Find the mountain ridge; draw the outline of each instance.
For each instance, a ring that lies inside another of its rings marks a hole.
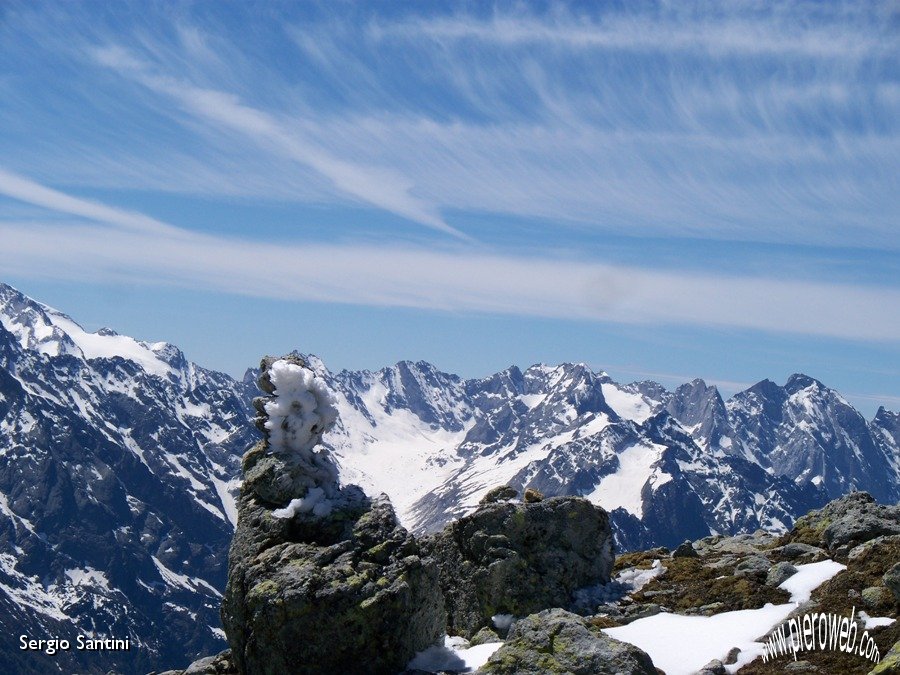
[[[0,585],[0,653],[23,672],[44,672],[49,664],[88,671],[159,669],[223,648],[217,595],[224,586],[224,557],[231,538],[240,454],[259,437],[251,422],[256,373],[251,367],[240,380],[195,365],[172,343],[139,341],[106,328],[90,334],[67,316],[0,283]],[[582,495],[609,510],[620,551],[763,528],[784,532],[798,516],[851,489],[869,490],[881,501],[896,501],[900,484],[900,415],[882,408],[867,422],[839,393],[800,373],[781,386],[766,379],[724,401],[717,388],[698,379],[670,390],[652,381],[621,384],[583,364],[513,366],[482,378],[463,379],[424,361],[405,361],[377,370],[330,372],[319,357],[305,358],[337,398],[341,418],[325,439],[339,465],[344,483],[360,483],[369,493],[387,492],[407,527],[430,532],[473,508],[485,491],[503,482],[553,495]],[[135,653],[79,662],[75,653],[23,657],[12,639],[24,630],[35,636],[102,631],[113,637],[132,636]]]

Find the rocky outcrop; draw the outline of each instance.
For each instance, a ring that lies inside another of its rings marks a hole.
[[[575,675],[656,675],[656,670],[649,656],[637,647],[610,637],[581,617],[560,609],[550,609],[529,616],[513,624],[506,643],[490,657],[487,663],[477,673],[484,675],[542,675],[554,673],[563,673]]]
[[[792,535],[792,540],[821,547],[833,552],[847,552],[855,546],[880,536],[900,534],[900,505],[890,506],[876,503],[874,498],[866,492],[854,492],[829,503],[821,509],[813,511],[797,520]]]
[[[271,396],[256,400],[257,423],[266,438],[246,454],[244,461],[245,478],[238,505],[238,524],[230,552],[228,582],[221,613],[236,669],[244,675],[290,673],[399,673],[414,654],[437,641],[444,630],[444,610],[435,563],[422,555],[418,542],[400,525],[386,495],[370,500],[356,486],[340,487],[334,462],[317,443],[336,417],[328,392],[299,358],[263,359],[259,386]]]
[[[608,581],[614,560],[609,522],[606,511],[581,498],[558,497],[530,503],[497,502],[482,505],[473,513],[449,525],[440,533],[422,542],[438,563],[448,616],[448,633],[471,637],[481,628],[492,624],[492,617],[498,615],[526,616],[544,609],[570,606],[576,589]]]
[[[203,657],[192,663],[185,670],[171,670],[160,673],[157,675],[238,675],[231,658],[231,650],[226,650],[219,654],[214,656]]]

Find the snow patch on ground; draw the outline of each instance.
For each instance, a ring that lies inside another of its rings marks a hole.
[[[767,604],[761,609],[726,612],[709,617],[697,616],[685,616],[665,613],[637,620],[625,626],[603,630],[610,636],[637,646],[649,654],[655,666],[670,675],[691,675],[713,659],[724,660],[732,647],[741,648],[737,663],[727,667],[733,673],[762,654],[764,645],[756,640],[782,621],[802,602],[808,600],[812,591],[847,567],[833,561],[827,561],[797,566],[798,572],[780,586],[791,593],[791,603],[779,605]]]
[[[169,586],[179,587],[193,592],[197,590],[201,587],[206,589],[214,595],[218,597],[222,597],[221,593],[214,587],[204,580],[196,577],[190,577],[176,573],[170,569],[155,556],[151,557],[161,576]]]
[[[574,598],[577,605],[594,612],[600,605],[615,602],[626,596],[638,591],[655,578],[664,573],[666,569],[662,564],[660,559],[654,560],[650,569],[641,569],[634,567],[626,568],[607,584],[599,584],[575,590]]]
[[[236,528],[237,522],[237,507],[235,498],[233,492],[240,486],[240,478],[234,478],[228,481],[223,480],[214,475],[210,475],[210,479],[213,484],[221,502],[225,515],[232,526]]]
[[[388,391],[382,382],[373,379],[361,396],[364,408],[371,416],[371,420],[342,395],[338,395],[341,424],[325,438],[332,447],[341,467],[341,479],[344,484],[356,483],[370,494],[387,493],[401,521],[407,524],[411,521],[411,509],[416,501],[442,483],[461,465],[462,460],[456,455],[455,450],[475,422],[471,418],[460,431],[450,431],[429,425],[407,409],[395,409],[389,412],[385,409]]]
[[[452,637],[444,636],[443,644],[435,645],[418,653],[407,665],[407,669],[416,669],[428,672],[453,671],[471,672],[486,664],[490,656],[502,646],[503,642],[488,643],[469,647],[468,641],[458,637]]]
[[[75,586],[84,585],[90,585],[99,586],[107,590],[110,589],[108,580],[104,572],[96,570],[87,566],[86,568],[77,568],[65,570],[65,575]]]
[[[868,630],[876,627],[892,625],[896,620],[889,617],[870,617],[865,611],[858,611],[858,618],[864,622],[864,629]]]
[[[523,394],[518,397],[529,409],[533,409],[539,405],[546,397],[546,394]]]

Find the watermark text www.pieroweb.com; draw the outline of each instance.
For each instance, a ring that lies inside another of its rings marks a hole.
[[[860,631],[855,619],[855,606],[848,615],[844,616],[833,613],[816,612],[794,617],[780,625],[764,643],[763,661],[767,662],[785,655],[792,655],[796,661],[798,653],[829,650],[853,654],[875,663],[880,661],[881,655],[875,642],[866,630]]]

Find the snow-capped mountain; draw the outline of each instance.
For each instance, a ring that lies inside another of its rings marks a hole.
[[[791,466],[775,467],[745,452],[755,428],[742,425],[742,420],[755,418],[739,396],[725,405],[716,389],[696,380],[670,393],[654,383],[621,385],[581,364],[511,368],[487,378],[464,382],[425,363],[405,363],[373,373],[330,373],[314,358],[313,365],[336,393],[342,413],[338,427],[326,438],[341,463],[344,479],[390,495],[405,522],[416,530],[432,531],[472,508],[489,488],[505,483],[550,494],[582,495],[612,511],[619,546],[632,548],[654,544],[674,544],[715,532],[732,533],[763,528],[784,530],[800,515],[828,500],[823,480],[807,474],[790,475]],[[859,450],[871,465],[886,466],[892,451],[883,443],[877,444],[870,433]],[[832,409],[840,397],[822,387],[823,396],[810,402],[824,420],[835,418]],[[858,481],[854,487],[868,487],[867,481]]]
[[[252,368],[241,381],[191,364],[172,344],[141,342],[106,329],[89,334],[70,318],[0,284],[0,627],[0,658],[19,672],[150,670],[176,666],[224,647],[217,616],[234,516],[233,493],[239,478],[239,455],[256,440],[251,401],[258,393]],[[429,532],[474,507],[488,489],[506,483],[551,494],[582,495],[611,511],[619,548],[671,545],[709,533],[788,528],[796,517],[851,489],[865,489],[884,502],[900,498],[900,415],[883,409],[868,423],[836,392],[807,376],[793,375],[783,387],[765,380],[724,402],[716,388],[697,380],[670,391],[655,382],[620,384],[582,364],[516,366],[482,379],[464,380],[423,362],[403,362],[378,371],[330,372],[317,357],[306,358],[335,396],[341,417],[325,439],[338,458],[344,483],[356,482],[370,492],[387,492],[407,527]],[[52,656],[19,650],[18,635],[35,637],[130,637],[130,652],[60,652]]]
[[[107,330],[87,333],[69,317],[33,301],[8,286],[0,285],[0,626],[0,658],[17,672],[104,672],[112,667],[125,672],[141,672],[186,663],[199,652],[211,653],[225,645],[219,618],[220,592],[226,580],[227,553],[235,516],[233,494],[239,469],[239,455],[256,436],[248,420],[247,401],[252,392],[244,384],[187,362],[180,351],[167,343],[146,344]],[[76,636],[129,639],[130,651],[83,652],[75,649]],[[20,634],[36,639],[70,639],[72,649],[51,655],[20,651]]]

